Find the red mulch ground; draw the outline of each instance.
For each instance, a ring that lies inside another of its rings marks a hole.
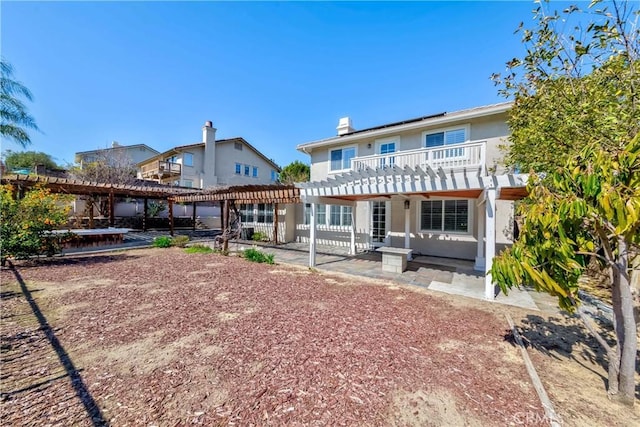
[[[100,415],[112,425],[442,425],[446,424],[489,425],[537,424],[543,421],[543,412],[517,349],[505,342],[506,320],[480,309],[450,305],[445,299],[399,287],[379,286],[350,277],[321,274],[293,267],[253,264],[239,258],[218,255],[186,254],[180,249],[153,249],[17,266],[56,337],[79,374],[73,387],[65,369],[38,324],[11,271],[2,270],[2,361],[0,425],[89,425],[90,399],[96,403]],[[522,413],[537,413],[539,417],[522,418]]]

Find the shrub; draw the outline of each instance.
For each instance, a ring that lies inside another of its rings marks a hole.
[[[154,239],[152,243],[153,246],[159,248],[167,248],[171,246],[172,244],[172,238],[169,236],[161,236],[154,238]]]
[[[200,244],[195,244],[185,249],[185,252],[190,254],[197,253],[204,253],[204,254],[213,252],[213,250],[211,247]]]
[[[171,245],[177,247],[184,248],[189,241],[190,240],[188,236],[177,236],[171,239]]]
[[[274,254],[266,254],[261,251],[254,248],[245,249],[242,256],[246,259],[253,262],[272,264],[274,264]]]
[[[253,233],[252,239],[255,241],[269,241],[269,239],[266,233],[258,231]]]
[[[15,199],[13,186],[3,184],[0,188],[0,245],[2,265],[10,257],[18,259],[38,255],[45,255],[50,256],[61,251],[61,242],[72,236],[68,233],[60,235],[51,232],[65,225],[70,207],[68,203],[73,200],[72,196],[51,193],[48,189],[37,187],[27,192],[22,199]]]

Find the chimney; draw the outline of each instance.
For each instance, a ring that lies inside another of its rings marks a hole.
[[[112,148],[116,148],[121,146],[121,144],[116,141],[112,141]]]
[[[338,135],[339,136],[355,131],[355,130],[352,126],[352,122],[350,118],[348,117],[342,117],[344,118],[340,118],[339,123],[337,127]]]
[[[212,121],[206,121],[202,129],[203,134],[202,138],[204,143],[204,159],[203,170],[202,187],[207,188],[217,184],[216,169],[216,143],[215,145],[216,130],[213,126]]]

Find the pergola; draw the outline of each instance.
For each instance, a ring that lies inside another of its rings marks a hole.
[[[222,227],[225,231],[229,226],[229,222],[231,205],[243,204],[268,203],[274,205],[274,224],[273,238],[275,243],[278,244],[278,204],[291,204],[300,202],[300,189],[292,185],[276,184],[269,185],[244,185],[221,187],[200,191],[196,194],[186,194],[174,195],[168,198],[169,204],[169,212],[171,212],[173,203],[194,203],[194,216],[196,202],[210,202],[215,201],[222,203]],[[172,234],[173,232],[173,222],[171,221]]]
[[[18,194],[22,194],[27,190],[37,186],[43,186],[53,192],[75,195],[98,196],[107,196],[109,201],[109,225],[113,227],[115,220],[114,210],[116,197],[143,198],[144,202],[144,215],[143,228],[146,229],[146,224],[148,205],[148,199],[167,199],[177,194],[186,193],[194,193],[194,189],[181,188],[153,185],[120,184],[102,183],[64,178],[44,176],[13,174],[2,175],[0,180],[1,184],[12,185]]]
[[[445,196],[477,199],[477,206],[485,205],[484,221],[478,221],[478,235],[476,268],[486,273],[485,284],[485,298],[494,300],[494,286],[490,273],[496,250],[496,200],[519,200],[527,195],[526,185],[529,175],[512,173],[489,175],[484,175],[481,170],[461,170],[445,172],[441,167],[435,170],[429,167],[401,167],[393,166],[374,169],[370,168],[339,174],[322,181],[303,183],[299,184],[301,202],[311,203],[309,265],[314,267],[316,252],[316,204],[339,204],[352,206],[350,252],[355,255],[356,201],[389,199],[393,196],[405,197],[404,244],[406,249],[410,249],[410,213],[408,206],[410,196],[427,198],[431,196]]]

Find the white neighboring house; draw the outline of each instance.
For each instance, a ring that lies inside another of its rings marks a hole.
[[[272,161],[241,137],[219,140],[215,139],[216,130],[213,126],[211,121],[207,121],[202,129],[202,142],[186,145],[178,146],[138,163],[138,177],[142,179],[151,179],[159,182],[184,187],[205,188],[221,186],[252,184],[272,184],[277,181],[280,168]]]
[[[105,159],[112,159],[121,163],[127,162],[135,166],[136,164],[159,154],[158,151],[144,144],[138,144],[125,146],[113,141],[110,148],[99,149],[80,152],[75,152],[75,162],[82,168],[85,164]]]
[[[348,117],[340,119],[337,136],[301,144],[296,148],[311,156],[311,182],[300,184],[303,206],[299,206],[298,218],[305,218],[297,227],[296,236],[299,241],[310,242],[310,264],[314,263],[315,243],[346,246],[355,254],[356,248],[369,249],[384,246],[412,249],[414,254],[474,260],[476,269],[486,272],[497,248],[512,243],[513,225],[513,200],[523,196],[527,176],[506,171],[500,165],[500,145],[507,143],[509,129],[506,121],[511,102],[434,115],[358,130],[354,129]],[[493,291],[487,283],[487,298]]]

